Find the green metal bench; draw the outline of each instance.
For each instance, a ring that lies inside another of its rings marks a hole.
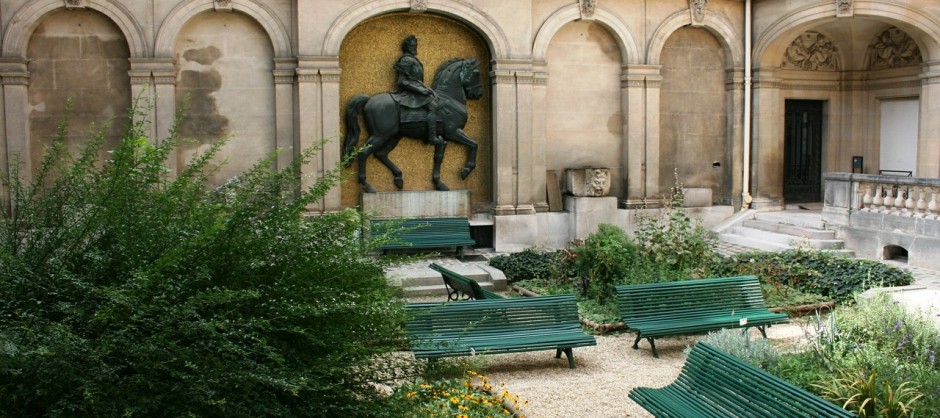
[[[662,388],[639,387],[630,391],[629,397],[656,417],[723,418],[736,417],[759,418],[777,418],[800,417],[806,418],[829,417],[854,417],[855,415],[807,391],[704,343],[698,343],[693,347],[679,376],[674,382]]]
[[[502,299],[503,297],[493,292],[482,287],[474,280],[457,273],[442,266],[436,263],[430,263],[430,268],[441,273],[444,283],[448,290],[448,300],[454,301],[462,299]]]
[[[474,300],[462,301],[458,303],[413,303],[406,307],[411,319],[407,321],[406,328],[415,357],[432,359],[445,357],[508,353],[547,350],[555,349],[557,359],[565,352],[570,368],[575,368],[572,348],[596,345],[595,338],[581,330],[575,297],[570,294],[538,297]]]
[[[370,222],[371,234],[376,235],[383,235],[388,233],[392,239],[377,248],[386,253],[390,250],[407,249],[430,249],[448,247],[456,247],[456,251],[459,257],[463,258],[463,247],[475,245],[475,240],[471,237],[469,220],[465,218],[417,218],[386,220],[374,220]]]
[[[640,339],[646,338],[650,343],[654,357],[658,358],[654,338],[659,337],[702,333],[727,328],[757,328],[766,339],[765,326],[789,321],[787,313],[771,313],[765,305],[759,282],[755,276],[741,276],[737,277],[704,279],[635,285],[619,285],[615,288],[621,316],[629,331],[638,333],[633,348],[637,350]]]

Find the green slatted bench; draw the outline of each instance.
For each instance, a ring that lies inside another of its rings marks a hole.
[[[502,299],[503,297],[482,287],[474,280],[457,273],[442,266],[436,263],[431,263],[428,267],[440,273],[448,291],[448,300],[455,301],[461,299]]]
[[[383,235],[389,232],[391,240],[377,247],[385,253],[389,250],[406,249],[430,249],[448,247],[456,247],[456,251],[459,257],[463,258],[463,247],[475,245],[475,241],[470,234],[470,224],[467,218],[454,217],[452,218],[416,218],[385,220],[372,220],[370,224],[373,235]]]
[[[637,387],[631,390],[628,396],[656,417],[721,418],[737,417],[746,418],[777,418],[800,417],[806,418],[831,417],[855,417],[855,415],[807,391],[704,343],[698,343],[692,349],[680,374],[674,382],[662,388]]]
[[[533,297],[472,300],[443,303],[411,303],[406,308],[410,318],[405,326],[415,358],[433,358],[550,350],[555,349],[557,359],[565,352],[570,368],[575,368],[572,348],[597,345],[595,338],[582,330],[574,294]]]
[[[632,348],[637,349],[641,339],[646,338],[650,343],[654,357],[658,358],[654,338],[659,337],[702,333],[727,328],[757,328],[766,339],[765,327],[777,323],[788,322],[787,313],[772,313],[765,305],[759,282],[756,276],[741,276],[634,285],[619,285],[615,287],[620,312],[628,332],[636,332],[637,336]]]

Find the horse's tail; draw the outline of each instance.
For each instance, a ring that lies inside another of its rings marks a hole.
[[[346,107],[345,119],[346,131],[344,142],[344,158],[352,155],[358,142],[361,131],[359,123],[358,117],[364,105],[371,97],[364,94],[357,94],[351,98]],[[351,163],[351,159],[347,164]]]

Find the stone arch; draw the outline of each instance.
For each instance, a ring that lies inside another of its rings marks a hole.
[[[712,33],[729,53],[727,67],[743,67],[744,53],[742,43],[737,36],[732,23],[722,16],[709,13],[705,17],[702,27]],[[678,29],[685,26],[692,25],[693,21],[687,9],[675,13],[663,21],[656,29],[651,39],[646,62],[651,65],[659,65],[662,52],[668,38]]]
[[[183,26],[196,15],[204,12],[214,10],[214,0],[191,0],[180,4],[171,11],[158,31],[154,48],[154,55],[159,58],[172,57],[176,38]],[[269,7],[255,0],[231,0],[230,5],[233,11],[241,12],[255,20],[264,29],[272,43],[275,58],[282,58],[291,57],[292,53],[289,35],[283,24]]]
[[[63,0],[38,0],[31,3],[19,10],[11,20],[11,24],[4,35],[2,49],[2,55],[6,57],[25,57],[30,36],[45,15],[55,10],[65,7]],[[113,21],[122,32],[128,44],[131,58],[142,58],[150,56],[150,49],[145,40],[146,38],[143,28],[128,10],[118,2],[113,0],[85,0],[85,7],[103,14]]]
[[[444,1],[440,3],[429,4],[427,12],[436,12],[461,21],[482,33],[483,37],[489,44],[493,59],[503,59],[512,57],[509,40],[498,24],[489,16],[483,13],[478,9],[462,2],[452,1]],[[398,0],[380,0],[378,1],[369,1],[369,7],[364,7],[360,4],[355,4],[349,7],[341,16],[337,18],[327,32],[322,49],[321,55],[328,56],[338,56],[343,41],[352,29],[362,22],[372,17],[392,12],[409,10]]]
[[[581,19],[579,4],[573,4],[562,8],[553,13],[539,29],[533,44],[533,57],[535,61],[545,61],[550,42],[561,27],[570,22]],[[613,33],[619,44],[624,65],[639,63],[639,47],[636,39],[633,34],[623,22],[615,15],[599,7],[595,12],[594,20],[601,24]]]
[[[917,33],[922,34],[932,41],[930,45],[924,45],[924,39],[915,38],[926,61],[940,57],[940,22],[914,6],[881,0],[857,1],[854,6],[854,16],[870,17],[889,22],[905,31],[910,35]],[[777,61],[794,36],[813,24],[836,19],[835,10],[831,4],[821,4],[795,11],[782,17],[770,25],[754,43],[753,55],[758,66],[775,67],[779,65]]]

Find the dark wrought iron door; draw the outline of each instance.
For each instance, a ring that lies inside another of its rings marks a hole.
[[[785,203],[804,203],[821,201],[821,182],[823,102],[812,100],[787,100],[785,107],[785,132],[784,181],[783,193]]]

